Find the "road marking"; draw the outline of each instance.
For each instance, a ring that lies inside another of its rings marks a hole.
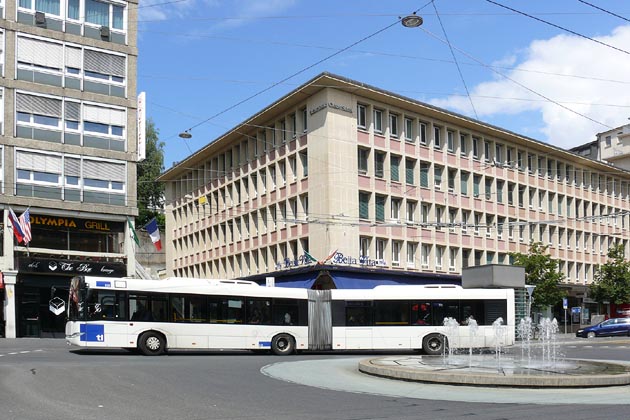
[[[22,352],[18,352],[21,354],[30,353],[30,351],[20,351]]]

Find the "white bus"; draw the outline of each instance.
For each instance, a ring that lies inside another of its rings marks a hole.
[[[489,347],[514,344],[515,318],[513,289],[470,289],[449,285],[423,286],[378,286],[372,289],[352,289],[318,290],[260,286],[250,281],[171,278],[160,280],[119,279],[79,276],[71,280],[66,337],[69,344],[86,348],[121,348],[136,349],[146,355],[159,355],[170,349],[245,349],[285,355],[304,350],[389,350],[415,349],[433,355],[442,353],[448,344],[458,347]],[[449,329],[442,324],[446,317],[457,320],[461,326]],[[464,324],[472,316],[480,327],[474,332]],[[504,321],[502,330],[491,325],[500,317]]]

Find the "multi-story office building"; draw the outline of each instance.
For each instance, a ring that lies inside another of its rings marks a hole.
[[[161,179],[167,182],[166,245],[168,274],[199,277],[262,277],[270,275],[293,282],[302,273],[312,281],[327,275],[336,282],[335,268],[353,266],[356,278],[367,279],[371,274],[393,278],[429,274],[435,276],[459,275],[465,267],[489,264],[510,264],[509,252],[527,252],[531,240],[550,245],[549,252],[558,259],[573,306],[581,306],[583,295],[599,264],[605,262],[608,248],[619,241],[627,245],[630,173],[497,127],[342,77],[323,73],[264,109],[163,174]],[[317,267],[310,263],[309,255],[324,261],[336,249],[336,255]],[[340,277],[342,282],[352,275],[347,272]]]
[[[127,217],[136,215],[137,108],[136,85],[137,48],[136,43],[137,1],[55,0],[9,0],[0,3],[0,64],[2,72],[0,145],[2,188],[3,236],[0,261],[4,289],[2,314],[7,337],[63,335],[69,280],[74,275],[125,276],[135,272],[133,247],[129,239]],[[28,246],[15,240],[8,217],[10,207],[19,215],[29,207],[32,237]]]
[[[597,134],[597,140],[572,148],[571,151],[581,155],[592,159],[601,160],[623,169],[630,169],[630,123],[622,126]]]

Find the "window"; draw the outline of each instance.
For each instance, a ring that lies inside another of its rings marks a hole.
[[[449,271],[454,272],[452,271],[456,271],[456,265],[458,253],[458,249],[456,248],[449,248]]]
[[[460,184],[461,193],[464,197],[468,195],[468,183],[470,174],[467,172],[462,171],[460,174],[460,179],[461,177]]]
[[[486,200],[490,200],[492,197],[492,189],[493,179],[488,177],[486,177],[485,182],[485,196]]]
[[[124,7],[119,5],[106,3],[93,0],[85,0],[85,21],[94,24],[101,26],[105,26],[120,30],[124,30]]]
[[[386,154],[383,152],[376,152],[375,157],[375,177],[379,178],[383,178],[384,176],[384,165]]]
[[[303,177],[307,177],[308,175],[308,157],[307,152],[304,150],[299,152],[299,155],[302,166]]]
[[[444,168],[440,166],[435,166],[434,169],[434,188],[437,190],[441,190],[442,180],[442,176]]]
[[[429,173],[430,165],[429,163],[421,162],[420,169],[420,186],[423,187],[428,188],[429,182]]]
[[[502,202],[503,204],[503,199],[504,181],[502,180],[497,180],[497,184],[496,199],[497,203],[501,204]]]
[[[414,185],[415,183],[415,169],[416,161],[413,159],[406,159],[405,162],[406,179],[406,183],[409,185]]]
[[[360,237],[360,256],[363,257],[369,258],[370,240],[370,238],[366,237]]]
[[[391,201],[391,219],[396,222],[399,222],[401,218],[400,215],[402,200],[400,199],[396,199],[392,198]]]
[[[454,133],[451,131],[447,131],[447,150],[450,152],[454,152]]]
[[[33,12],[37,11],[56,16],[61,16],[61,9],[60,0],[52,0],[48,1],[42,0],[19,0],[18,5],[20,9],[25,9]]]
[[[375,198],[375,220],[379,222],[384,222],[385,220],[385,207],[386,197],[381,195],[376,195]]]
[[[415,201],[407,200],[406,206],[407,210],[406,214],[408,223],[409,222],[414,222],[415,220],[415,214],[417,206],[417,202]]]
[[[468,152],[467,145],[467,139],[465,134],[460,134],[460,153],[462,156],[466,156]]]
[[[393,137],[397,138],[399,134],[398,129],[398,115],[389,113],[390,127],[390,136]]]
[[[358,103],[357,108],[357,124],[359,128],[365,129],[367,126],[366,106]]]
[[[378,238],[377,240],[376,238],[376,259],[381,261],[384,260],[386,241],[387,240]]]
[[[360,148],[358,148],[358,168],[359,174],[366,175],[368,170],[368,165],[369,151],[368,149]]]
[[[362,219],[369,219],[369,209],[370,193],[363,192],[359,192],[359,218]]]
[[[402,245],[402,241],[392,241],[392,265],[395,266],[399,266],[400,264],[400,257]]]
[[[451,193],[455,191],[455,187],[457,170],[455,169],[449,169],[448,172],[448,181],[447,179],[448,187],[448,191],[451,192]]]
[[[421,247],[421,260],[422,268],[427,268],[429,267],[430,249],[430,245],[424,243]]]
[[[462,225],[461,230],[463,234],[466,234],[467,232],[468,225],[468,221],[470,217],[470,211],[466,210],[462,210],[462,221],[461,219]]]
[[[427,125],[424,123],[420,122],[419,125],[420,143],[424,145],[428,144],[427,143]]]
[[[307,109],[305,108],[303,108],[301,113],[302,115],[302,122],[303,132],[305,132],[308,130],[308,126]]]
[[[474,175],[473,178],[473,195],[475,198],[479,197],[480,193],[480,189],[481,177],[480,175]]]
[[[484,141],[484,159],[486,162],[490,162],[491,160],[491,145],[489,141]]]
[[[413,119],[409,118],[405,118],[405,140],[411,142],[415,141],[414,140],[413,125]]]
[[[411,268],[415,267],[415,259],[417,248],[417,243],[408,242],[407,245],[407,267]]]
[[[472,146],[473,158],[478,159],[479,157],[479,139],[475,137],[473,137],[472,140]]]
[[[16,93],[16,117],[18,126],[25,125],[40,126],[44,128],[61,129],[62,105],[62,100],[54,98],[48,97],[31,95],[23,93]],[[20,134],[18,129],[18,135]]]
[[[374,108],[373,113],[374,132],[378,133],[382,133],[382,111]]]
[[[441,270],[443,266],[443,259],[445,248],[442,246],[436,246],[435,261],[436,269]]]
[[[440,149],[441,147],[441,138],[440,136],[441,132],[441,128],[438,126],[434,126],[434,146],[436,149]]]
[[[390,171],[391,181],[398,182],[400,181],[400,175],[399,173],[401,157],[392,155],[390,158]]]
[[[422,222],[423,224],[427,224],[429,221],[430,208],[430,204],[426,203],[424,203],[421,205],[421,209],[422,215],[421,213],[422,218]]]

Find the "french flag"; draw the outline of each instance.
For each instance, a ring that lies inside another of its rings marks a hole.
[[[152,241],[155,246],[157,251],[161,251],[162,248],[160,234],[157,222],[158,221],[154,218],[145,225],[145,227],[150,236]]]

